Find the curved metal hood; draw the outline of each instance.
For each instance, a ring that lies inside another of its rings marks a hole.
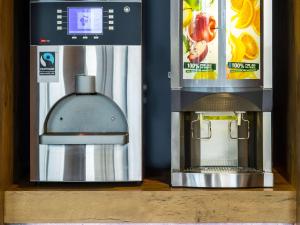
[[[57,102],[49,112],[44,124],[44,134],[40,136],[40,143],[43,144],[59,145],[64,144],[92,144],[96,145],[109,144],[128,144],[128,126],[126,118],[119,106],[111,99],[101,94],[95,92],[95,86],[94,77],[88,76],[76,76],[76,92],[61,99]]]

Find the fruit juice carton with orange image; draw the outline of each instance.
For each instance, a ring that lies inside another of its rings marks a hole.
[[[183,0],[183,79],[206,80],[214,80],[218,79],[218,51],[219,53],[218,44],[218,34],[217,30],[218,24],[218,0]]]
[[[260,26],[260,8],[261,0],[226,0],[226,75],[228,80],[260,79],[261,65],[260,42],[261,37]]]

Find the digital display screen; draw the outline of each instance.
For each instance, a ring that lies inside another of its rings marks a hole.
[[[98,34],[102,34],[103,32],[103,8],[80,7],[69,7],[68,10],[68,34],[71,35],[79,35]]]

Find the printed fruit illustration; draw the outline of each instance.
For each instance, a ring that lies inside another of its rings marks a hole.
[[[234,11],[239,12],[240,12],[243,6],[244,2],[244,0],[231,0],[231,7]],[[257,2],[257,0],[250,0],[254,7],[256,6]]]
[[[211,71],[213,72],[200,72],[196,73],[196,74],[193,79],[198,80],[206,79],[207,80],[215,80],[217,79],[217,75],[216,71]]]
[[[231,61],[234,62],[241,62],[244,58],[246,50],[246,48],[240,38],[235,37],[231,32],[229,39],[229,41],[231,48],[231,52],[232,56]]]
[[[257,4],[257,0],[250,0],[252,3],[254,7],[255,8]]]
[[[198,42],[202,41],[211,42],[216,36],[216,21],[214,17],[212,16],[209,17],[204,13],[201,12],[195,16],[188,29],[190,37],[193,41]]]
[[[183,24],[182,35],[183,79],[195,79],[216,80],[218,76],[217,72],[218,46],[217,30],[218,16],[218,7],[219,1],[215,0],[182,0],[182,26]]]
[[[238,16],[233,17],[233,20],[237,19],[236,28],[242,29],[248,27],[251,23],[253,19],[254,11],[254,7],[251,1],[252,0],[244,0],[243,5],[241,9],[237,15]]]
[[[236,80],[251,79],[257,79],[257,78],[255,74],[256,73],[250,72],[242,72],[244,73],[238,72],[233,72],[228,74],[228,79],[232,80]]]
[[[239,12],[241,9],[243,5],[244,1],[245,0],[231,0],[231,5],[233,10],[237,12]]]
[[[201,1],[203,0],[185,0],[187,4],[189,4],[193,10],[199,11],[201,6]]]
[[[246,33],[242,33],[239,39],[240,39],[243,44],[245,47],[245,58],[251,60],[252,60],[256,59],[259,53],[259,48],[257,43],[253,37],[250,34]]]
[[[183,3],[183,27],[185,27],[189,25],[192,19],[193,15],[193,11],[191,6],[185,1]]]
[[[230,23],[233,23],[230,27],[228,41],[228,49],[227,54],[229,55],[227,67],[226,69],[227,79],[232,80],[259,79],[260,75],[259,64],[260,64],[259,57],[260,52],[259,43],[259,37],[256,35],[260,36],[260,5],[259,7],[260,0],[230,0],[229,6],[232,11],[229,11],[228,14],[231,19]]]
[[[254,12],[254,16],[252,24],[254,30],[260,37],[260,7],[256,8]]]
[[[199,64],[201,62],[204,60],[208,53],[208,46],[206,41],[202,41],[195,43],[191,46],[190,55],[189,54],[188,58],[190,61],[190,62]]]

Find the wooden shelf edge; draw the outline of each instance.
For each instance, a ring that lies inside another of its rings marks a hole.
[[[279,174],[275,172],[275,189],[224,189],[220,190],[204,189],[170,188],[166,179],[153,178],[145,180],[141,186],[121,186],[117,187],[91,186],[85,185],[80,187],[68,186],[32,186],[22,187],[14,186],[4,193],[4,223],[124,223],[229,223],[288,223],[292,224],[296,222],[296,190]]]
[[[4,217],[4,223],[121,223],[224,223],[228,222],[235,223],[296,223],[296,192],[292,190],[275,191],[265,190],[212,190],[178,189],[174,190],[170,189],[169,191],[153,191],[131,190],[116,191],[98,190],[29,190],[9,190],[5,192]]]

